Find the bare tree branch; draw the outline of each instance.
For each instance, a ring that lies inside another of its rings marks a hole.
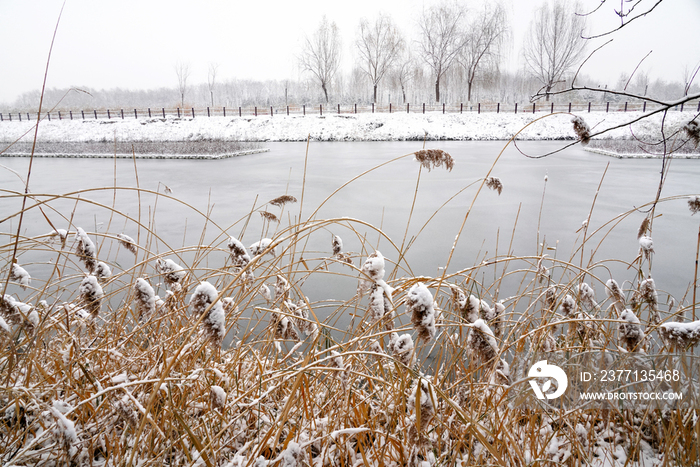
[[[360,56],[362,69],[366,73],[373,85],[373,101],[377,103],[377,86],[396,60],[403,48],[404,42],[398,30],[393,23],[390,16],[381,13],[371,25],[365,17],[360,21],[358,36],[355,44]]]
[[[306,37],[302,53],[299,57],[299,61],[303,70],[311,73],[318,81],[323,91],[326,102],[329,102],[328,88],[339,68],[341,56],[341,41],[339,31],[335,21],[329,24],[327,19],[324,15],[318,28],[312,37]]]

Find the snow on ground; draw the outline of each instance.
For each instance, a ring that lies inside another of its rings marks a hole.
[[[215,140],[263,142],[282,141],[305,141],[309,135],[315,141],[374,141],[429,140],[507,140],[519,131],[518,139],[536,140],[574,139],[571,114],[521,113],[484,113],[444,114],[437,112],[422,114],[397,113],[288,116],[167,118],[94,120],[46,120],[41,123],[37,140],[45,142],[101,142],[124,141],[192,141]],[[631,121],[641,116],[641,112],[581,112],[580,116],[588,123],[593,133]],[[0,141],[8,143],[16,140],[29,141],[33,138],[33,122],[0,122]],[[662,114],[657,114],[633,125],[634,135],[639,138],[658,137]],[[670,112],[666,119],[667,135],[693,118],[693,113]],[[604,134],[605,138],[631,138],[630,128],[624,127]]]

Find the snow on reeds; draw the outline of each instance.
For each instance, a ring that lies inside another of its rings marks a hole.
[[[666,310],[668,295],[650,278],[652,264],[631,257],[592,261],[543,255],[501,256],[472,265],[452,265],[435,278],[411,268],[404,250],[388,239],[372,243],[380,229],[351,218],[311,219],[303,224],[251,215],[265,211],[263,204],[225,230],[206,215],[207,229],[196,244],[174,248],[160,240],[154,226],[140,231],[139,244],[122,234],[73,227],[17,240],[18,255],[13,255],[15,233],[5,231],[0,253],[5,289],[0,297],[0,459],[6,465],[168,465],[273,466],[380,465],[384,466],[602,464],[612,451],[619,462],[644,460],[645,465],[662,465],[674,453],[670,465],[692,465],[699,447],[693,416],[685,402],[664,413],[633,405],[626,407],[574,407],[566,412],[544,405],[524,408],[513,403],[513,395],[529,391],[526,362],[537,351],[554,358],[605,347],[641,356],[695,348],[700,340],[700,328],[688,296]],[[455,162],[445,151],[427,150],[414,153],[424,168],[452,168]],[[639,229],[640,253],[648,261],[653,250],[648,223]],[[606,281],[608,265],[626,263],[628,276]],[[131,219],[114,207],[106,213],[131,229]],[[265,204],[281,208],[297,199],[287,194]],[[18,257],[33,276],[31,283],[12,257]],[[72,251],[64,247],[70,231],[76,237]],[[125,249],[143,256],[125,261]],[[495,176],[485,183],[500,192]],[[91,203],[98,221],[106,215]],[[683,381],[686,390],[698,381]]]

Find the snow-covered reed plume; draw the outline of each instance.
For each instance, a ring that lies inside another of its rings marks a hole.
[[[652,238],[646,235],[642,235],[638,240],[640,247],[640,255],[643,255],[646,260],[650,261],[654,252],[653,242]]]
[[[117,234],[117,238],[120,244],[121,245],[135,256],[137,255],[137,246],[135,240],[129,236],[122,233]]]
[[[482,316],[487,323],[492,328],[496,338],[500,339],[503,331],[503,316],[505,312],[505,307],[502,300],[495,303],[493,308],[488,308],[488,313],[484,312]]]
[[[229,248],[232,261],[234,267],[245,267],[250,261],[250,257],[244,245],[237,239],[233,237],[230,237],[228,243],[228,248]]]
[[[23,324],[30,334],[39,323],[39,316],[36,310],[29,304],[24,303],[14,299],[11,295],[6,294],[0,298],[0,315],[3,319],[5,326],[12,326]],[[8,327],[7,332],[12,333]]]
[[[688,137],[693,143],[697,147],[700,143],[700,124],[695,120],[691,120],[683,126],[682,130],[683,129]]]
[[[650,320],[652,324],[656,325],[661,322],[658,306],[658,294],[655,285],[655,281],[650,276],[641,282],[639,288],[639,294],[642,300],[648,304],[650,309]]]
[[[571,121],[573,125],[574,132],[576,133],[577,138],[583,145],[587,145],[590,141],[590,129],[588,125],[582,118],[578,116],[574,116]]]
[[[289,195],[282,195],[270,201],[270,204],[275,205],[273,206],[281,207],[288,203],[296,203],[297,199],[293,196]]]
[[[300,337],[295,329],[291,320],[286,316],[282,312],[279,308],[274,308],[270,313],[270,326],[274,332],[274,339],[299,341]]]
[[[50,235],[52,241],[56,239],[58,239],[59,240],[61,244],[61,248],[64,248],[67,240],[68,234],[68,232],[64,229],[55,229],[57,230],[53,230],[49,233],[49,237]]]
[[[102,287],[99,284],[97,278],[93,275],[87,275],[82,281],[79,289],[81,304],[90,314],[91,316],[96,317],[99,313],[104,295]]]
[[[358,286],[358,293],[362,294],[368,291],[371,287],[373,283],[380,283],[383,279],[385,272],[385,260],[381,252],[375,251],[366,260],[361,269],[361,273]]]
[[[332,240],[332,245],[333,253],[332,251],[333,256],[337,256],[341,254],[343,251],[343,242],[341,238],[337,235],[333,235]]]
[[[623,322],[619,324],[619,331],[620,339],[626,347],[628,351],[639,351],[644,340],[644,332],[641,326],[640,321],[631,309],[626,309],[621,312],[619,317]]]
[[[298,329],[308,336],[312,336],[312,339],[315,339],[319,333],[317,324],[309,319],[309,312],[305,302],[302,299],[297,305],[290,300],[286,300],[284,303],[287,309],[295,318],[294,323]]]
[[[266,301],[267,303],[271,303],[272,301],[272,296],[269,287],[265,284],[264,283],[259,286],[258,290],[258,294],[262,296]]]
[[[226,405],[226,401],[227,395],[224,389],[217,385],[212,385],[210,389],[210,402],[212,409],[223,411]]]
[[[76,253],[81,261],[83,262],[90,273],[94,272],[97,265],[97,251],[95,245],[84,230],[78,226],[75,238],[76,243]]]
[[[696,213],[700,212],[700,196],[691,196],[688,201],[688,205],[692,215],[696,214]]]
[[[389,353],[405,366],[410,367],[414,364],[414,343],[410,334],[404,334],[400,336],[396,332],[392,332],[390,336],[390,340],[387,346]]]
[[[560,310],[566,318],[573,318],[578,312],[578,307],[575,299],[568,293],[562,301],[560,306]]]
[[[290,288],[289,283],[283,276],[279,275],[276,277],[275,290],[275,300],[279,303],[287,299]]]
[[[646,216],[641,223],[637,233],[637,238],[638,240],[644,236],[647,232],[649,228],[651,222],[649,216]]]
[[[436,412],[437,402],[435,393],[432,389],[430,383],[424,378],[419,378],[419,379],[414,386],[412,392],[407,401],[407,407],[410,411],[415,412],[418,405],[420,408],[420,431],[427,431],[424,429],[428,426],[435,416]],[[420,396],[418,393],[420,389]]]
[[[344,390],[348,391],[349,378],[349,374],[344,364],[342,356],[336,351],[331,351],[331,357],[329,361],[329,366],[338,370],[334,375],[340,380]]]
[[[473,324],[467,324],[471,329],[467,338],[466,345],[468,352],[476,358],[480,363],[485,363],[495,359],[499,352],[499,347],[492,331],[486,323],[481,319],[477,319]]]
[[[578,287],[578,291],[580,300],[582,304],[586,306],[590,310],[598,310],[599,306],[595,298],[595,292],[586,282],[582,282]]]
[[[166,284],[172,292],[179,292],[182,288],[182,282],[186,274],[186,272],[180,265],[169,259],[162,259],[158,258],[156,261],[156,271],[161,275]]]
[[[414,152],[415,159],[424,167],[430,171],[433,168],[444,166],[446,170],[451,171],[454,166],[454,160],[450,154],[440,149],[425,149]]]
[[[253,256],[261,255],[269,248],[272,243],[272,239],[268,238],[264,238],[259,241],[252,244],[249,248]],[[276,257],[277,253],[275,246],[274,248],[271,249],[266,253]]]
[[[620,287],[616,281],[611,278],[606,283],[606,295],[612,300],[612,304],[618,314],[621,314],[625,309],[625,300],[624,295]]]
[[[105,263],[101,261],[97,263],[94,273],[98,280],[104,282],[108,280],[112,276],[112,272],[110,267]]]
[[[417,283],[409,290],[406,302],[407,311],[411,313],[411,320],[414,327],[418,334],[418,339],[427,342],[431,340],[435,335],[436,331],[435,322],[435,313],[433,309],[433,299],[432,295],[426,286],[422,283]]]
[[[481,306],[481,300],[473,295],[466,296],[464,292],[456,286],[452,286],[453,300],[454,306],[464,320],[470,323],[474,322],[478,319]]]
[[[206,312],[206,315],[202,321],[203,328],[205,337],[216,345],[220,345],[225,335],[225,316],[222,304],[218,299],[218,293],[215,287],[207,281],[202,281],[195,289],[190,299],[189,304],[193,311],[196,317],[198,317]]]
[[[12,265],[10,275],[10,280],[18,283],[23,290],[24,290],[30,285],[31,281],[31,277],[29,273],[17,263],[15,261]]]
[[[672,322],[663,323],[658,328],[663,340],[669,345],[674,345],[682,349],[687,349],[698,344],[700,341],[700,320],[686,323]]]
[[[368,309],[370,316],[371,323],[375,323],[383,319],[386,330],[390,330],[394,328],[394,323],[393,319],[395,315],[391,302],[390,297],[384,287],[380,286],[376,284],[372,284]]]
[[[497,191],[497,192],[499,196],[502,192],[503,186],[501,179],[497,177],[488,177],[485,182],[486,186],[491,189],[495,191]]]
[[[156,310],[156,305],[155,292],[152,286],[143,278],[137,278],[137,279],[134,285],[136,308],[138,312],[139,321],[144,322],[149,321],[155,312]]]
[[[538,260],[536,276],[537,276],[539,283],[542,283],[550,280],[550,274],[548,268],[544,264],[545,255]]]

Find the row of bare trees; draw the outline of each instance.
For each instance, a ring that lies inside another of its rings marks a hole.
[[[418,20],[420,35],[412,44],[404,38],[389,16],[381,14],[371,21],[364,17],[360,22],[355,43],[360,60],[359,66],[373,86],[373,102],[377,101],[377,89],[380,83],[391,70],[395,69],[404,90],[414,53],[431,72],[434,80],[435,100],[441,102],[440,85],[448,72],[456,65],[463,71],[467,87],[467,100],[471,102],[473,86],[479,75],[499,72],[505,44],[509,37],[509,23],[504,6],[500,3],[487,3],[479,10],[468,10],[465,5],[455,2],[434,4],[426,9]],[[581,7],[578,3],[567,0],[554,0],[551,4],[545,3],[538,11],[531,25],[524,53],[528,70],[549,91],[580,58],[584,50],[585,17],[573,14]],[[305,38],[303,50],[299,57],[300,66],[317,80],[328,103],[328,88],[340,66],[341,44],[338,27],[324,16],[313,35]]]

